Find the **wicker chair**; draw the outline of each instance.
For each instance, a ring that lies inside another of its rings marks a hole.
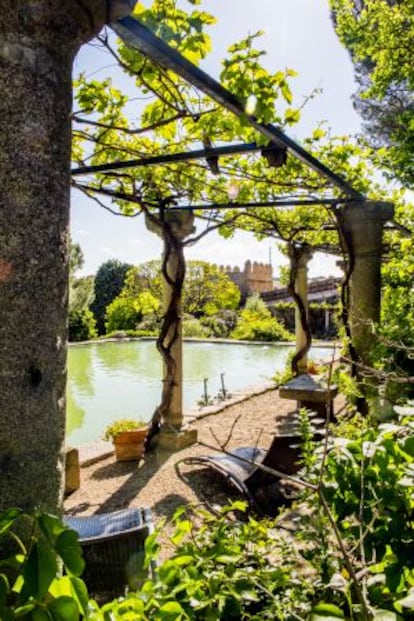
[[[82,517],[64,515],[64,523],[78,533],[86,565],[82,576],[92,597],[102,602],[123,594],[128,586],[132,590],[137,590],[149,576],[153,568],[144,568],[145,548],[145,540],[153,529],[152,515],[149,509],[130,508],[113,512]]]

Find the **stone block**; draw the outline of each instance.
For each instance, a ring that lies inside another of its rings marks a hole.
[[[293,399],[299,401],[303,401],[325,403],[334,399],[338,393],[338,389],[336,385],[332,385],[327,387],[319,383],[312,375],[306,374],[302,374],[291,380],[279,388],[279,396],[282,398]]]
[[[80,488],[80,471],[79,452],[77,448],[71,447],[66,447],[65,468],[65,487],[64,492],[66,496]]]
[[[328,387],[320,383],[311,374],[303,374],[294,378],[279,388],[279,396],[282,398],[296,400],[298,408],[305,408],[315,412],[324,418],[333,418],[333,401],[338,393],[338,389],[336,385],[331,385]]]
[[[162,428],[157,439],[157,451],[166,451],[175,452],[187,447],[197,442],[197,428],[184,427],[179,430],[171,430],[166,428]]]

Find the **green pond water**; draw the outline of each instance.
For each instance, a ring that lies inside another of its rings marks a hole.
[[[85,345],[70,345],[68,357],[68,391],[67,444],[78,445],[100,438],[106,425],[118,417],[134,417],[148,421],[160,399],[162,385],[161,380],[162,364],[153,340],[137,340],[139,341],[93,343]],[[276,371],[284,367],[291,346],[262,344],[258,345],[249,345],[233,343],[199,342],[185,342],[183,353],[184,379],[183,396],[185,410],[195,409],[204,391],[204,378],[208,378],[208,394],[215,398],[221,387],[220,373],[224,373],[225,388],[230,392],[268,382]],[[327,348],[316,348],[311,355],[315,359],[328,359],[331,350]]]

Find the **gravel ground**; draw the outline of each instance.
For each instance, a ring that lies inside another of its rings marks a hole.
[[[163,460],[153,452],[138,464],[131,462],[116,462],[113,456],[81,469],[81,488],[65,499],[65,512],[76,515],[89,515],[129,507],[150,507],[156,523],[163,517],[170,518],[177,507],[184,505],[198,505],[219,506],[227,503],[229,498],[238,498],[237,491],[226,483],[222,477],[210,469],[198,466],[177,464],[186,457],[213,453],[213,447],[227,443],[226,449],[255,445],[266,448],[270,445],[278,420],[294,409],[295,402],[279,398],[277,390],[272,389],[229,407],[218,413],[201,418],[192,423],[198,430],[198,443],[172,454]],[[169,548],[168,537],[171,527],[166,526],[162,539],[163,555],[167,556]]]

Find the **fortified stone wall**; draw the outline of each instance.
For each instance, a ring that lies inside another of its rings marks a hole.
[[[261,293],[267,291],[271,291],[273,288],[273,271],[271,265],[247,260],[242,271],[239,267],[221,266],[221,270],[225,272],[229,277],[239,288],[244,298],[255,293]]]

